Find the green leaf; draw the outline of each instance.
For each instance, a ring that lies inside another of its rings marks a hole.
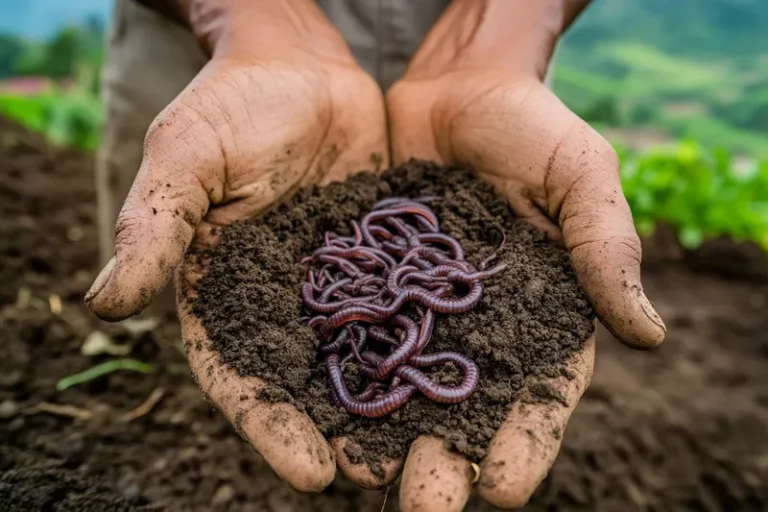
[[[91,381],[100,377],[117,371],[124,370],[145,373],[153,373],[155,370],[153,366],[134,359],[117,359],[103,363],[76,374],[63,378],[56,384],[57,390],[62,391],[76,385]]]

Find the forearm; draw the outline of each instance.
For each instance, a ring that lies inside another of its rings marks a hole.
[[[189,28],[195,35],[203,48],[210,54],[221,52],[244,55],[257,53],[266,58],[274,54],[284,54],[296,51],[308,51],[332,58],[340,53],[346,59],[348,51],[340,51],[340,46],[346,48],[341,37],[313,0],[188,0],[134,0],[172,20]]]
[[[591,0],[454,0],[432,29],[414,58],[408,70],[412,77],[415,72],[425,77],[459,69],[492,67],[517,73],[533,75],[543,79],[558,39]]]

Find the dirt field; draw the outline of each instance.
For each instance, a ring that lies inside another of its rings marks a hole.
[[[170,322],[151,332],[135,333],[124,327],[101,324],[88,314],[81,299],[96,272],[95,210],[91,158],[50,148],[39,139],[0,120],[0,511],[74,510],[79,511],[131,510],[380,511],[384,500],[383,493],[359,490],[340,478],[320,495],[302,495],[282,483],[256,454],[250,452],[231,427],[204,403],[190,377],[178,345],[178,331]],[[564,449],[552,472],[526,510],[655,511],[738,511],[768,510],[768,284],[765,259],[752,249],[720,243],[680,259],[670,243],[647,244],[646,290],[670,328],[666,345],[650,353],[631,352],[601,333],[594,381],[565,432]],[[59,393],[54,386],[60,378],[90,367],[106,358],[81,356],[80,345],[95,328],[111,335],[117,342],[133,344],[131,356],[156,366],[155,374],[147,375],[121,372]],[[127,421],[122,415],[143,403],[156,389],[163,397],[146,415]],[[397,511],[397,491],[390,490],[384,510]],[[51,313],[50,294],[61,297],[61,314]],[[43,403],[74,406],[73,410],[50,412]],[[467,510],[491,510],[481,503],[472,503]]]

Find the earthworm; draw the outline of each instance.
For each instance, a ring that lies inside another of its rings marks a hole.
[[[435,402],[450,404],[462,402],[470,396],[476,387],[479,379],[479,372],[476,364],[469,357],[453,352],[443,352],[441,353],[413,357],[409,360],[409,364],[401,365],[395,369],[396,376],[415,385],[423,394]],[[457,386],[445,386],[434,382],[414,366],[430,366],[452,362],[461,368],[464,374],[464,378],[461,384]],[[361,354],[362,359],[376,368],[380,367],[384,361],[380,355],[367,351]]]
[[[386,416],[402,406],[416,393],[417,389],[413,384],[406,384],[384,394],[366,401],[356,399],[349,391],[344,380],[339,364],[339,355],[331,354],[326,359],[326,367],[331,385],[340,404],[351,413],[368,417],[375,418]]]
[[[464,252],[458,241],[442,233],[427,233],[417,235],[416,238],[422,243],[438,243],[447,247],[453,252],[453,258],[456,260],[464,260]]]
[[[502,264],[486,270],[487,265],[497,258],[507,239],[502,232],[502,242],[495,252],[481,263],[479,270],[465,258],[464,250],[457,240],[439,231],[438,217],[426,203],[437,199],[432,196],[417,199],[391,198],[380,201],[359,221],[351,221],[352,236],[340,236],[329,231],[323,235],[324,245],[300,261],[310,267],[300,294],[307,316],[302,317],[315,332],[321,342],[318,351],[326,366],[332,403],[340,405],[352,414],[376,418],[389,414],[404,404],[417,392],[438,403],[453,404],[468,399],[477,387],[479,376],[477,365],[467,356],[453,352],[423,353],[431,340],[438,314],[457,314],[471,310],[482,298],[484,281],[497,275],[507,267]],[[464,377],[460,385],[448,386],[435,383],[423,369],[452,362],[462,370]],[[355,365],[363,380],[364,390],[353,394],[344,380],[342,369],[348,364]]]
[[[398,311],[409,301],[415,301],[439,313],[454,314],[470,311],[482,299],[482,285],[478,280],[469,284],[469,291],[465,296],[457,298],[442,298],[420,287],[410,286],[400,288],[391,303],[386,306],[366,305],[360,305],[355,311],[360,314],[366,314],[370,317],[390,317]],[[336,313],[329,319],[329,326],[336,328],[349,321],[361,319],[351,314],[347,320],[343,310]],[[376,320],[376,323],[383,323],[384,320]]]
[[[352,278],[359,276],[361,273],[359,268],[351,262],[341,257],[322,254],[316,257],[317,260],[323,262],[336,266],[346,274]]]
[[[439,223],[434,213],[426,207],[422,208],[421,205],[407,203],[400,206],[389,209],[376,210],[366,215],[361,221],[360,226],[364,241],[372,247],[379,247],[379,245],[368,229],[370,223],[377,220],[404,214],[412,214],[420,216],[426,219],[429,223],[430,231],[437,232]]]
[[[364,391],[358,394],[353,397],[356,401],[367,402],[373,399],[377,391],[382,389],[386,389],[385,385],[379,382],[371,382]]]
[[[506,233],[503,230],[499,229],[502,235],[502,240],[498,248],[488,257],[481,262],[479,268],[484,271],[488,264],[493,261],[498,257],[498,254],[503,248],[506,243],[507,239]]]
[[[392,325],[399,325],[406,329],[406,334],[402,342],[398,345],[394,351],[380,361],[377,365],[376,372],[374,378],[380,380],[384,379],[393,370],[408,361],[418,347],[419,337],[419,327],[415,322],[406,316],[402,315],[396,315],[392,320]]]
[[[382,238],[386,240],[392,239],[393,235],[390,231],[383,227],[379,226],[371,225],[373,226],[369,226],[369,232],[374,236]]]
[[[328,303],[324,301],[315,299],[313,296],[313,291],[310,283],[305,283],[302,293],[302,298],[305,304],[314,311],[321,313],[334,313],[349,305],[362,302],[368,300],[368,297],[358,297],[346,299],[341,301]],[[333,286],[339,283],[334,283]]]
[[[377,210],[406,203],[413,203],[422,204],[432,202],[437,200],[438,198],[434,196],[425,196],[421,197],[412,199],[399,197],[383,199],[374,204],[371,209],[373,210]]]
[[[330,285],[323,290],[319,298],[319,302],[327,302],[336,291],[342,289],[344,286],[353,282],[351,278],[343,278]],[[302,296],[306,297],[306,293]]]
[[[372,326],[368,328],[368,336],[372,339],[379,342],[384,343],[391,345],[399,345],[400,341],[396,338],[387,333],[383,327],[377,326]]]
[[[345,356],[341,361],[342,366],[354,357],[357,361],[362,363],[361,353],[365,346],[367,339],[367,334],[366,329],[358,325],[351,327],[357,339],[349,339],[348,344],[350,347],[350,353]]]
[[[330,343],[325,344],[320,346],[318,350],[320,354],[325,354],[336,353],[341,349],[343,345],[347,343],[350,337],[351,333],[350,329],[343,329],[339,334],[335,340]]]

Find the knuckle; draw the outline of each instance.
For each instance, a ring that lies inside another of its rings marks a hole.
[[[591,137],[586,141],[589,149],[592,153],[593,160],[592,167],[602,171],[617,175],[618,177],[620,169],[620,162],[618,154],[610,142],[604,137],[597,132],[590,128]]]
[[[135,233],[137,227],[140,227],[144,220],[133,211],[124,209],[119,215],[117,219],[115,228],[116,240],[117,245],[122,247],[132,245],[134,242]]]
[[[155,141],[167,139],[171,128],[169,125],[171,116],[168,107],[156,117],[150,125],[145,136],[144,143],[144,153],[146,154],[151,150],[154,145]]]
[[[195,109],[195,101],[187,96],[182,102],[181,97],[159,113],[149,126],[144,139],[144,155],[150,154],[156,148],[172,145],[186,132],[192,130],[196,131],[205,126],[207,122],[206,118]]]

